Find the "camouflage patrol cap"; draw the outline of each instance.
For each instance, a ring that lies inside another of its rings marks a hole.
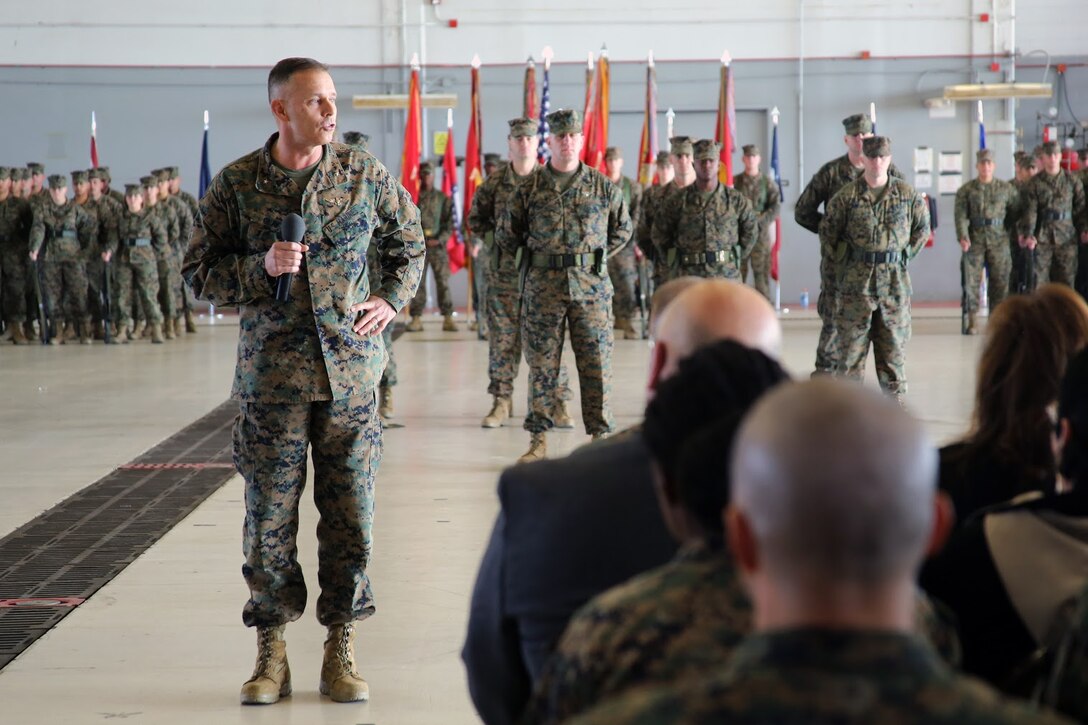
[[[165,167],[168,174],[168,178],[172,180],[179,178],[180,174],[178,166]]]
[[[108,172],[104,171],[102,167],[88,170],[89,178],[94,179],[104,180],[108,179]]]
[[[1018,168],[1029,171],[1035,169],[1035,162],[1032,156],[1025,154],[1015,162]]]
[[[78,184],[87,183],[89,179],[87,172],[84,170],[76,170],[71,172],[72,183],[75,185]]]
[[[604,158],[606,161],[613,160],[622,159],[622,154],[619,148],[614,146],[612,147],[607,147],[605,153]]]
[[[976,163],[990,162],[994,162],[993,152],[989,149],[981,149],[977,151],[976,158]]]
[[[13,181],[22,181],[30,178],[30,173],[28,169],[20,167],[14,167],[10,169],[11,177]]]
[[[0,180],[12,179],[12,170],[8,167],[0,166]]]
[[[111,180],[110,170],[108,166],[100,166],[96,169],[103,180],[107,181],[107,182]]]
[[[1032,152],[1032,156],[1038,157],[1043,154],[1043,145],[1041,144],[1036,146],[1035,146]]]
[[[125,186],[125,196],[139,196],[143,193],[144,186],[141,184],[126,183]]]
[[[1017,162],[1027,154],[1022,150],[1016,150],[1013,155],[1013,159],[1014,163]]]
[[[701,139],[693,144],[693,155],[695,160],[718,159],[721,147],[721,145],[715,141],[710,139]]]
[[[500,154],[494,153],[484,153],[484,164],[498,165],[502,161]]]
[[[358,131],[346,131],[343,135],[343,142],[346,144],[367,149],[370,137],[366,134]]]
[[[690,156],[693,155],[693,144],[691,138],[687,136],[675,136],[670,139],[670,153],[675,156],[686,155]]]
[[[1056,141],[1048,141],[1041,145],[1041,153],[1051,155],[1060,154],[1061,152],[1060,144]]]
[[[842,122],[846,135],[855,136],[855,135],[872,133],[872,121],[867,115],[861,114],[855,114],[843,119]]]
[[[665,151],[659,151],[656,156],[655,161],[656,165],[665,165],[669,163],[669,152]]]
[[[863,140],[863,153],[866,157],[873,158],[891,156],[891,143],[889,138],[885,136],[873,136]]]
[[[53,174],[48,177],[48,185],[51,190],[56,189],[67,188],[68,184],[67,179],[64,175],[58,174]]]
[[[742,147],[744,157],[745,156],[761,156],[761,152],[759,146],[754,144],[749,144]]]
[[[168,182],[170,177],[169,174],[169,170],[165,168],[159,168],[161,169],[154,170],[151,175],[156,179],[156,183]]]
[[[509,136],[513,138],[535,136],[537,131],[537,123],[532,119],[524,117],[519,117],[508,120],[509,130]]]
[[[434,174],[434,165],[430,162],[422,162],[419,168],[419,172],[421,176],[425,174]]]
[[[152,186],[157,186],[157,179],[153,176],[147,176],[140,177],[140,183],[143,187],[148,188]]]
[[[27,162],[26,167],[32,174],[37,175],[44,174],[44,167],[41,163],[35,162]]]
[[[549,113],[546,117],[550,132],[554,135],[560,135],[581,133],[582,129],[581,115],[578,111],[571,109],[562,109]]]

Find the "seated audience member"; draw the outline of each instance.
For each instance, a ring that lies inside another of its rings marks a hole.
[[[958,525],[967,520],[973,512],[1030,491],[1053,491],[1055,475],[1047,408],[1056,398],[1065,367],[1073,353],[1088,343],[1088,306],[1070,287],[1047,283],[1030,295],[1014,295],[996,309],[989,322],[978,370],[972,429],[963,440],[940,449],[940,487],[952,497]]]
[[[593,596],[632,577],[669,561],[677,547],[665,528],[655,497],[648,454],[641,436],[632,434],[612,443],[589,446],[567,457],[515,466],[504,471],[499,482],[500,511],[482,561],[473,593],[463,654],[471,697],[481,718],[489,725],[516,722],[525,710],[533,686],[572,614]],[[708,342],[731,339],[777,356],[782,333],[773,308],[758,292],[741,284],[720,281],[693,281],[655,316],[654,345],[647,395],[677,370],[678,362]],[[659,288],[653,307],[662,309],[659,295],[669,295],[671,282]]]
[[[560,723],[606,699],[641,685],[677,682],[713,671],[724,663],[742,638],[751,632],[752,607],[724,543],[722,513],[729,502],[729,463],[734,437],[742,417],[764,392],[787,379],[786,373],[765,355],[728,341],[705,347],[680,363],[680,372],[663,383],[648,406],[642,431],[654,465],[654,476],[664,519],[681,548],[673,560],[596,597],[574,615],[540,679],[526,721],[533,723]],[[945,659],[958,663],[959,651],[952,626],[938,618],[926,597],[918,595],[916,617],[918,629],[940,650]]]
[[[1028,695],[1035,686],[1032,663],[1038,650],[1049,648],[1062,632],[1061,619],[1065,609],[1088,584],[1088,348],[1072,359],[1060,388],[1054,438],[1058,464],[1058,492],[1025,496],[1023,502],[1010,502],[978,513],[957,531],[943,551],[927,563],[920,578],[924,589],[951,609],[958,621],[964,658],[964,670],[1014,694]],[[1081,694],[1088,701],[1088,690]]]
[[[811,725],[850,723],[942,724],[989,723],[1054,723],[1060,720],[1001,697],[981,683],[953,673],[914,630],[915,578],[925,552],[940,546],[951,525],[948,499],[936,491],[937,456],[917,421],[879,392],[836,380],[820,379],[798,384],[785,384],[765,395],[746,418],[735,441],[731,470],[732,494],[724,526],[734,560],[753,602],[753,634],[742,641],[730,659],[711,674],[666,686],[635,689],[570,721],[581,725],[639,723],[804,723]]]

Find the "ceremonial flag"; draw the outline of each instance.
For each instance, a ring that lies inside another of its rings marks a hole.
[[[464,178],[464,200],[462,212],[462,218],[467,220],[476,190],[483,180],[480,141],[482,137],[482,118],[480,113],[479,80],[480,59],[478,55],[473,58],[471,72],[470,125],[466,144]]]
[[[778,189],[780,201],[782,197],[782,186],[780,172],[778,141],[778,109],[774,108],[772,112],[773,127],[772,146],[770,165],[773,179]],[[777,216],[775,220],[775,236],[771,250],[771,257],[770,276],[774,281],[779,282],[779,260],[782,238],[782,226],[781,217]]]
[[[597,67],[592,79],[583,124],[583,143],[580,159],[593,168],[605,173],[604,156],[608,141],[609,87],[609,65],[606,49],[602,48]]]
[[[419,74],[420,68],[418,54],[414,54],[411,63],[411,72],[408,97],[408,107],[402,157],[401,174],[401,183],[409,193],[414,203],[419,202],[420,184],[419,168],[422,145],[422,130],[421,97]]]
[[[204,126],[201,157],[198,193],[202,199],[211,183],[211,177],[209,153],[209,114],[206,109],[204,112]]]
[[[981,99],[977,103],[977,113],[979,129],[979,149],[982,150],[987,148],[986,143],[986,138],[983,113],[983,103]]]
[[[98,168],[99,165],[97,148],[96,143],[96,121],[95,112],[92,110],[91,119],[91,130],[90,153],[92,168]]]
[[[445,151],[443,158],[443,169],[442,192],[452,201],[453,230],[446,244],[447,248],[451,274],[456,274],[465,264],[465,248],[461,235],[461,224],[462,220],[461,209],[457,202],[458,185],[456,179],[456,158],[454,148],[453,125],[453,110],[448,109],[448,127]]]
[[[550,111],[550,87],[549,80],[552,51],[551,47],[545,47],[543,51],[544,67],[538,130],[539,141],[537,159],[539,164],[544,165],[550,160],[550,149],[546,146],[550,131],[547,120],[547,116]]]
[[[656,156],[658,152],[658,144],[656,120],[657,109],[656,102],[656,73],[652,51],[650,51],[647,68],[644,120],[640,145],[639,158],[638,180],[641,185],[649,185],[654,181]]]
[[[733,187],[733,175],[732,154],[735,147],[735,135],[736,118],[734,92],[730,57],[727,51],[722,55],[720,74],[720,86],[715,133],[715,141],[721,144],[720,156],[719,181],[729,187]]]
[[[523,117],[536,119],[539,108],[537,103],[536,84],[536,77],[535,62],[531,56],[527,59],[527,64],[523,86]]]

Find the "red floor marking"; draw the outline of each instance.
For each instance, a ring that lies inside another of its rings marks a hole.
[[[75,607],[81,605],[85,600],[81,598],[71,597],[46,597],[42,598],[30,598],[0,599],[0,608],[31,607]]]

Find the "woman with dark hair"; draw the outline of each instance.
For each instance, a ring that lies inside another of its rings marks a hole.
[[[957,617],[965,671],[983,678],[1012,694],[1027,695],[1033,682],[1022,676],[1037,651],[1052,645],[1061,628],[1061,613],[1088,584],[1088,347],[1072,358],[1056,395],[1057,405],[1050,404],[1047,425],[1057,473],[1057,490],[1032,495],[985,510],[970,518],[923,570],[920,583],[930,596],[946,605]]]
[[[1088,344],[1088,306],[1080,296],[1064,285],[1046,284],[1030,295],[1013,296],[997,307],[990,320],[978,370],[972,428],[964,439],[941,449],[940,486],[952,498],[960,524],[977,510],[1009,500],[1026,492],[1054,490],[1056,470],[1050,444],[1050,424],[1046,408],[1056,400],[1067,362],[1076,351]]]

